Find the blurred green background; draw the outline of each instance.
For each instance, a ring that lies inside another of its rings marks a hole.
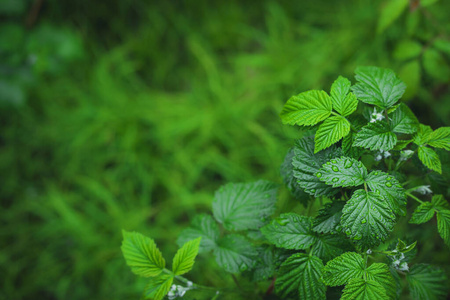
[[[278,169],[293,139],[300,136],[298,129],[282,126],[278,116],[283,104],[291,95],[310,89],[327,89],[338,74],[351,78],[356,65],[375,65],[394,69],[408,85],[405,99],[422,122],[435,128],[449,124],[450,104],[450,1],[423,0],[275,1],[177,1],[112,0],[108,1],[0,0],[0,198],[0,299],[138,299],[145,283],[129,272],[120,251],[121,229],[135,230],[154,238],[169,262],[176,249],[175,238],[197,212],[209,212],[214,190],[226,182],[252,181],[260,178],[280,182]],[[434,223],[411,227],[419,234],[419,258],[424,262],[444,264],[448,261],[448,250],[437,235]],[[201,256],[190,278],[198,282],[222,286],[231,280],[225,274],[221,274],[211,258]],[[443,156],[444,174],[438,179],[448,184],[448,157]],[[449,200],[449,191],[442,191]]]

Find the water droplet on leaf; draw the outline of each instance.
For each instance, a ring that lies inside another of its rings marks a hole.
[[[338,170],[340,169],[336,166],[332,166],[332,170],[336,172],[340,171]]]
[[[336,182],[340,180],[338,178],[334,178],[333,177],[332,182]]]
[[[318,178],[322,177],[322,173],[321,172],[317,172],[319,173],[316,173],[316,175]]]
[[[366,219],[362,219],[361,222],[363,224],[364,224],[368,221]]]
[[[388,187],[392,187],[392,183],[390,182],[386,182],[385,186],[386,185]]]

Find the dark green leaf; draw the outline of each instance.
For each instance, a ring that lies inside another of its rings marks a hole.
[[[310,250],[312,254],[320,258],[325,261],[327,261],[344,253],[344,249],[348,247],[347,243],[340,235],[334,234],[318,234],[315,242]]]
[[[367,175],[367,170],[361,162],[349,157],[339,157],[341,158],[332,159],[322,166],[322,167],[316,175],[322,181],[329,185],[331,185],[334,187],[340,187],[357,186],[363,184],[365,179]]]
[[[218,245],[214,252],[216,258],[216,262],[224,269],[228,272],[236,274],[247,270],[253,267],[258,253],[255,248],[247,239],[242,236],[234,234],[226,236],[219,240]]]
[[[373,171],[368,175],[366,180],[367,184],[371,191],[382,196],[386,201],[391,209],[394,213],[402,216],[406,215],[406,196],[403,188],[395,177],[383,172],[379,171]]]
[[[313,222],[313,231],[320,233],[337,233],[336,227],[339,225],[342,213],[342,210],[345,204],[345,201],[333,201],[335,202],[325,204],[325,206],[319,210],[319,214],[315,218]]]
[[[370,123],[364,127],[363,127],[361,131],[357,133],[353,146],[357,146],[370,149],[371,150],[382,150],[387,151],[391,150],[395,146],[397,142],[397,138],[395,134],[390,131],[390,127],[387,123],[382,121],[377,121],[379,122]]]
[[[377,282],[383,286],[389,299],[395,299],[397,294],[397,287],[394,279],[389,269],[388,265],[381,263],[374,263],[368,267],[366,271],[366,277],[368,280],[372,280]]]
[[[440,235],[446,244],[450,247],[450,210],[444,210],[437,212],[437,221],[438,231]]]
[[[201,237],[199,253],[206,252],[213,250],[216,246],[217,241],[220,235],[219,227],[213,218],[210,215],[203,214],[195,216],[189,228],[183,230],[177,240],[177,243],[180,247],[187,242],[196,238]]]
[[[389,207],[384,198],[374,192],[367,192],[361,189],[355,191],[351,198],[344,207],[341,219],[341,224],[346,235],[358,242],[358,243],[367,247],[373,247],[386,240],[392,230],[395,223],[395,215]]]
[[[391,0],[385,2],[383,8],[382,6],[381,14],[378,20],[377,33],[379,34],[381,33],[391,25],[395,20],[399,18],[399,17],[406,8],[408,6],[409,2],[408,0]]]
[[[361,278],[364,276],[365,268],[364,261],[360,255],[356,253],[352,252],[347,252],[335,258],[327,263],[323,271],[323,280],[326,285],[331,286],[338,286],[347,284],[351,279],[357,278]]]
[[[422,264],[415,264],[410,270],[406,277],[409,285],[409,288],[412,298],[416,300],[431,300],[446,299],[447,294],[448,290],[446,283],[446,277],[444,272],[440,269],[430,265]]]
[[[280,267],[275,285],[276,292],[284,299],[290,296],[298,295],[299,299],[325,299],[326,287],[321,280],[323,265],[322,261],[319,258],[302,253],[298,253],[288,258]]]
[[[278,247],[289,249],[303,250],[309,247],[314,243],[316,239],[312,231],[312,223],[311,219],[305,216],[301,216],[294,213],[287,213],[281,215],[269,224],[260,229],[261,231],[267,239],[270,242]]]
[[[275,259],[273,251],[270,247],[266,246],[262,246],[257,248],[258,254],[258,262],[255,267],[253,271],[253,281],[257,282],[264,281],[273,276],[275,269]]]
[[[294,169],[294,175],[297,179],[298,184],[309,194],[316,197],[323,196],[330,196],[339,191],[331,187],[320,181],[320,180],[316,175],[322,165],[330,159],[341,155],[341,151],[334,146],[314,154],[314,141],[312,137],[296,140],[294,151],[295,155],[292,162]]]
[[[291,148],[286,155],[283,164],[281,165],[280,172],[284,183],[295,199],[299,200],[305,207],[309,199],[309,195],[301,188],[297,182],[297,180],[294,176],[294,171],[292,163],[294,155],[294,148]]]
[[[215,194],[213,202],[213,210],[214,216],[227,230],[234,230],[257,229],[264,225],[264,219],[269,216],[274,212],[277,193],[277,185],[267,181],[260,180],[252,183],[243,183],[233,184],[231,183],[221,187]]]

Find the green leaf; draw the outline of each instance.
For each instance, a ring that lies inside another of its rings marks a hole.
[[[442,54],[438,51],[432,48],[427,48],[423,54],[423,60],[422,58],[423,67],[426,73],[432,77],[437,81],[442,82],[448,82],[450,79],[450,68],[446,60]]]
[[[270,247],[266,246],[262,246],[257,248],[258,254],[258,258],[262,261],[256,265],[253,271],[253,281],[257,282],[266,280],[274,274],[275,270],[275,260],[273,251]]]
[[[365,103],[375,105],[383,109],[391,108],[401,97],[406,89],[406,85],[399,79],[398,79],[393,71],[389,69],[385,69],[374,67],[358,67],[355,72],[358,83],[352,87],[354,93],[359,100]]]
[[[341,158],[332,159],[322,166],[322,167],[316,175],[322,181],[329,185],[331,185],[334,187],[340,187],[357,186],[363,184],[365,179],[367,176],[367,170],[361,162],[349,157],[339,157]]]
[[[433,208],[434,208],[439,211],[442,210],[450,210],[450,205],[445,198],[441,195],[433,195],[431,203],[433,204]]]
[[[379,122],[370,123],[364,127],[363,127],[361,131],[357,133],[353,146],[357,146],[370,149],[371,150],[381,150],[388,151],[392,149],[396,145],[397,141],[397,137],[394,133],[390,131],[390,127],[387,123],[382,121],[377,121]]]
[[[431,133],[428,138],[428,144],[436,148],[442,148],[448,151],[450,151],[450,127],[441,127]]]
[[[214,217],[228,230],[236,230],[257,229],[264,225],[264,219],[274,213],[277,193],[277,185],[267,181],[260,180],[252,183],[241,183],[235,184],[231,183],[221,187],[216,193],[212,204]]]
[[[342,145],[342,149],[345,156],[351,157],[355,159],[359,159],[364,150],[363,148],[359,147],[354,147],[353,144],[356,137],[356,133],[350,132],[348,135],[343,138]]]
[[[123,239],[121,249],[127,263],[127,265],[131,267],[133,273],[140,276],[149,277],[158,276],[165,267],[165,261],[160,251],[153,240],[137,232],[128,232],[123,229]]]
[[[378,282],[384,288],[389,299],[395,299],[397,292],[397,287],[394,279],[389,269],[388,265],[381,263],[374,263],[368,267],[366,271],[366,279],[371,280]]]
[[[350,124],[346,118],[339,116],[332,116],[324,121],[319,127],[316,133],[315,138],[315,147],[314,154],[336,143],[350,132]]]
[[[420,146],[425,144],[428,142],[429,138],[433,131],[430,126],[422,125],[424,124],[419,124],[418,132],[414,138],[413,142],[418,145]]]
[[[177,244],[181,247],[183,245],[187,242],[194,239],[201,237],[201,240],[199,249],[199,253],[208,252],[216,248],[217,246],[216,244],[219,238],[220,234],[219,228],[217,224],[213,218],[209,215],[204,214],[200,214],[195,216],[189,228],[183,230],[177,240]]]
[[[300,187],[304,189],[309,194],[316,197],[323,196],[331,196],[338,192],[338,190],[333,188],[322,182],[320,180],[316,175],[322,165],[330,159],[341,155],[341,151],[334,146],[314,154],[314,140],[310,137],[296,140],[294,151],[295,155],[292,162],[294,169],[294,174]]]
[[[392,149],[395,150],[402,150],[410,144],[413,140],[412,139],[410,140],[397,140],[397,142],[394,148]]]
[[[443,210],[437,212],[437,221],[438,231],[440,235],[446,244],[450,247],[450,210]]]
[[[258,253],[254,247],[247,239],[240,235],[235,234],[231,234],[224,237],[220,240],[217,247],[214,252],[216,258],[216,262],[224,269],[228,272],[236,274],[247,270],[252,268],[254,264],[256,257]]]
[[[352,279],[344,289],[343,294],[341,300],[387,300],[391,299],[385,294],[387,293],[381,284],[377,282],[372,280],[356,279]]]
[[[449,55],[450,55],[450,40],[446,40],[442,38],[436,38],[438,39],[434,39],[433,47]],[[423,5],[423,1],[425,0],[422,0],[421,5]],[[434,0],[436,1],[438,0]]]
[[[282,120],[283,124],[296,125],[303,125],[307,126],[314,125],[326,119],[331,114],[332,108],[332,100],[326,92],[317,90],[312,90],[310,91],[304,92],[292,97],[286,102],[280,115]]]
[[[416,57],[420,55],[422,50],[422,45],[418,42],[414,40],[409,39],[407,40],[403,40],[397,43],[394,49],[393,54],[394,59],[401,61],[408,60]]]
[[[408,6],[409,2],[408,0],[390,0],[385,2],[381,12],[381,14],[378,20],[377,31],[378,34],[380,34],[392,24],[395,20],[399,18],[399,17],[406,8]]]
[[[447,293],[448,291],[446,283],[446,277],[444,272],[440,269],[430,265],[422,264],[415,264],[410,270],[406,277],[409,287],[410,292],[413,299],[418,300],[422,300],[426,299],[429,300],[446,299]]]
[[[351,279],[358,278],[363,278],[365,270],[365,265],[361,255],[354,252],[347,252],[335,258],[327,263],[323,270],[323,280],[326,285],[331,286],[338,286],[347,284]]]
[[[311,219],[305,216],[301,216],[294,213],[287,213],[281,215],[269,224],[260,229],[261,231],[267,239],[270,242],[278,247],[288,249],[303,250],[309,247],[317,240],[312,232],[312,223]]]
[[[392,230],[395,223],[395,216],[382,196],[370,191],[367,192],[361,189],[355,191],[351,198],[343,208],[343,214],[341,218],[341,224],[346,235],[364,246],[371,247],[378,245],[382,241],[386,240]]]
[[[397,133],[412,134],[417,132],[418,127],[419,123],[413,112],[406,105],[402,103],[399,108],[395,110],[390,116],[389,114],[391,131]]]
[[[351,93],[349,93],[350,89],[351,83],[348,79],[340,76],[334,82],[331,87],[331,93],[330,91],[333,107],[333,109],[343,116],[347,116],[354,112],[357,108],[358,102],[355,95]]]
[[[321,280],[323,265],[322,261],[319,258],[302,253],[298,253],[291,256],[282,264],[278,273],[275,285],[276,292],[284,299],[294,295],[300,299],[325,299],[326,287]]]
[[[173,276],[169,274],[161,274],[158,276],[150,279],[149,283],[146,285],[143,298],[146,299],[158,300],[162,300],[167,294],[168,293],[173,282]]]
[[[301,202],[305,207],[307,204],[309,199],[309,195],[301,188],[297,182],[297,180],[294,176],[294,171],[292,163],[293,158],[295,154],[294,152],[294,148],[291,148],[286,155],[284,161],[281,166],[280,171],[284,183],[290,192],[293,197]]]
[[[195,259],[198,253],[201,239],[201,236],[199,238],[189,241],[182,246],[177,252],[173,259],[172,270],[175,275],[181,275],[186,273],[190,271],[194,265]]]
[[[340,235],[332,234],[327,234],[323,235],[321,234],[316,236],[316,241],[311,248],[310,253],[320,258],[325,261],[327,261],[344,253],[344,250],[348,245],[344,239]]]
[[[370,190],[380,195],[385,199],[388,204],[390,208],[394,213],[402,216],[406,215],[406,196],[403,188],[400,184],[396,178],[386,173],[379,171],[373,171],[366,177],[366,182]]]
[[[418,156],[422,163],[430,169],[442,174],[441,163],[439,157],[435,151],[430,148],[422,146],[418,148]]]
[[[434,215],[435,211],[434,212],[432,203],[428,202],[424,202],[418,206],[413,213],[411,218],[408,223],[417,224],[421,224],[429,221]]]
[[[339,225],[342,213],[342,210],[345,204],[345,201],[333,201],[335,202],[325,204],[325,206],[319,210],[319,214],[314,218],[313,225],[313,231],[320,233],[337,233],[336,227]]]

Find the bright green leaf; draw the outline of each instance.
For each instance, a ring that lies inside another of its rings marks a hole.
[[[269,224],[260,229],[261,231],[267,239],[270,242],[278,247],[289,249],[302,250],[311,246],[315,241],[315,237],[312,231],[312,223],[311,219],[305,216],[301,216],[294,213],[287,213],[281,215]]]
[[[228,272],[236,274],[247,270],[252,268],[255,262],[258,253],[255,248],[247,239],[240,235],[235,234],[231,234],[224,237],[218,242],[218,246],[214,252],[216,258],[216,262],[224,269]]]
[[[268,217],[274,212],[277,193],[277,185],[267,181],[260,180],[252,183],[240,183],[236,184],[230,183],[223,186],[215,192],[215,197],[212,204],[214,217],[228,230],[234,230],[257,229],[264,225],[264,218]]]
[[[298,253],[291,256],[282,264],[278,273],[275,285],[276,292],[284,299],[294,295],[300,299],[325,299],[326,287],[321,280],[323,265],[322,261],[319,258],[302,253]]]
[[[181,275],[186,273],[190,271],[194,265],[195,259],[198,253],[201,237],[187,242],[177,251],[177,252],[173,259],[173,263],[172,268],[174,275]]]
[[[388,204],[390,208],[394,213],[402,216],[406,215],[406,196],[403,188],[395,177],[381,171],[373,171],[366,177],[366,182],[371,191],[376,193],[380,195],[385,199]]]
[[[385,294],[387,293],[381,284],[373,280],[356,279],[352,279],[346,286],[343,291],[343,296],[342,294],[341,300],[387,300],[391,299]]]
[[[436,152],[432,149],[428,147],[427,147],[422,146],[418,148],[418,156],[422,163],[430,169],[442,174],[441,163],[439,157]]]
[[[381,11],[381,14],[378,20],[377,33],[380,34],[392,24],[395,20],[399,18],[399,17],[409,4],[409,0],[388,0],[390,1],[385,1],[384,5]]]
[[[383,109],[391,108],[401,97],[406,89],[406,85],[399,79],[397,77],[393,71],[389,69],[385,69],[374,67],[358,67],[355,72],[358,83],[352,87],[354,93],[359,100],[365,103],[375,105]],[[408,0],[401,0],[406,1]]]
[[[348,79],[340,76],[334,82],[331,87],[331,92],[330,92],[333,105],[333,109],[343,116],[347,116],[354,112],[357,108],[358,102],[355,95],[348,92],[350,91],[351,83]]]
[[[173,276],[169,274],[161,274],[158,276],[150,279],[149,283],[146,285],[143,297],[145,299],[157,300],[161,300],[166,296],[170,289],[173,282]]]
[[[428,138],[428,144],[433,147],[438,148],[442,148],[448,151],[450,151],[450,127],[440,127],[431,133]]]
[[[310,137],[296,140],[294,151],[295,156],[292,161],[292,164],[294,168],[294,174],[300,187],[304,189],[307,193],[316,197],[323,196],[330,196],[338,192],[338,190],[333,188],[322,182],[320,180],[316,175],[322,165],[328,161],[331,158],[337,157],[341,155],[340,149],[333,146],[314,154],[314,140]]]
[[[351,158],[342,156],[344,157],[332,159],[322,166],[322,167],[316,175],[322,181],[329,185],[331,185],[334,187],[342,187],[357,186],[363,184],[365,179],[367,176],[367,170],[361,162]]]
[[[319,211],[319,214],[314,218],[313,225],[313,231],[320,233],[337,233],[336,227],[339,225],[342,213],[342,210],[345,204],[345,201],[333,201],[335,202],[325,204]]]
[[[411,295],[414,300],[425,300],[423,299],[431,300],[446,299],[447,293],[448,291],[445,273],[440,269],[430,265],[422,264],[413,265],[406,277],[408,282]]]
[[[323,91],[313,90],[304,92],[292,97],[286,102],[280,115],[282,120],[283,124],[296,125],[303,125],[307,126],[314,125],[326,119],[331,114],[332,108],[332,103],[331,99],[327,93]]]
[[[187,242],[196,238],[201,237],[199,253],[206,252],[213,250],[216,246],[217,240],[219,239],[220,233],[218,225],[213,218],[209,215],[204,214],[200,214],[195,216],[189,228],[183,230],[177,240],[177,244],[181,247],[183,245]]]
[[[420,146],[425,144],[428,142],[429,138],[433,131],[430,126],[419,124],[419,127],[417,133],[414,138],[413,142],[418,145]]]
[[[395,134],[391,132],[390,127],[387,123],[382,121],[377,121],[379,122],[370,123],[364,127],[363,127],[361,131],[357,133],[353,146],[357,146],[370,149],[371,150],[382,150],[387,151],[391,150],[395,146],[397,142],[397,138]]]
[[[389,269],[388,265],[381,263],[374,263],[368,267],[366,271],[366,277],[368,280],[372,280],[377,282],[383,286],[389,299],[395,299],[397,292],[397,287],[394,279]]]
[[[434,208],[439,211],[444,210],[450,210],[450,205],[448,201],[441,195],[433,195],[431,203],[433,204],[433,208]]]
[[[341,218],[341,224],[346,235],[361,244],[368,247],[373,247],[386,240],[392,230],[395,223],[395,216],[382,196],[377,193],[360,189],[355,191],[352,196],[343,209],[343,214]]]
[[[438,39],[434,39],[433,46],[435,48],[449,55],[450,55],[450,40],[448,40],[441,38],[436,38]],[[422,0],[423,3],[424,0]]]
[[[318,234],[315,242],[311,248],[310,253],[320,258],[325,261],[330,260],[344,253],[344,248],[348,247],[348,243],[340,235],[334,234]]]
[[[351,279],[358,278],[363,278],[365,270],[364,260],[362,259],[361,255],[353,252],[348,252],[339,256],[328,262],[323,270],[323,280],[326,285],[331,286],[338,286],[347,284]]]
[[[433,205],[429,202],[424,202],[418,206],[413,213],[411,218],[408,223],[417,224],[421,224],[427,222],[433,217],[435,212],[433,209]]]
[[[437,212],[437,221],[438,231],[440,235],[446,244],[450,247],[450,210],[444,210]]]
[[[350,132],[350,124],[346,118],[339,116],[333,116],[326,119],[319,127],[316,133],[315,138],[315,147],[314,154],[336,143]]]
[[[419,123],[416,117],[412,111],[406,105],[402,103],[393,113],[389,115],[391,131],[397,133],[412,134],[417,132],[418,127]]]
[[[145,277],[151,277],[159,275],[165,267],[165,261],[160,251],[153,240],[137,232],[128,232],[123,229],[123,239],[121,249],[128,266],[130,266],[133,272],[137,275]]]

